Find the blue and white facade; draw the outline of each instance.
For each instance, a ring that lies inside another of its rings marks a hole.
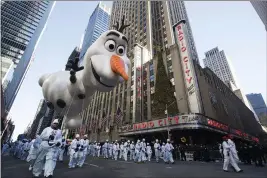
[[[80,56],[79,55],[80,61],[80,65],[82,65],[83,58],[87,50],[98,38],[101,34],[109,29],[109,25],[111,10],[111,8],[109,8],[101,2],[100,2],[95,9],[91,15],[86,29],[84,35],[82,42]]]
[[[1,70],[2,78],[2,84],[4,84],[4,95],[6,108],[8,112],[11,108],[22,83],[33,60],[34,52],[37,46],[46,27],[47,21],[52,11],[56,1],[7,1],[5,2],[1,2],[1,28],[2,32],[1,45],[1,61],[4,66]]]

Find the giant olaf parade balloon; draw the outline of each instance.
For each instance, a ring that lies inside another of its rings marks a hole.
[[[130,68],[130,61],[127,55],[127,38],[122,34],[124,29],[130,25],[124,25],[124,17],[123,17],[120,28],[118,21],[116,26],[114,26],[117,30],[110,30],[103,33],[87,50],[85,54],[82,67],[78,67],[78,58],[68,66],[72,69],[69,71],[61,71],[50,74],[43,75],[39,80],[39,84],[42,88],[44,99],[46,100],[48,107],[53,109],[58,113],[65,116],[66,127],[73,128],[79,127],[82,123],[82,119],[79,114],[88,106],[93,96],[96,91],[103,92],[110,92],[119,82],[128,81],[128,72]]]

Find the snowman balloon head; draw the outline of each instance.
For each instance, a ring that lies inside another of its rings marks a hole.
[[[103,33],[88,49],[84,57],[84,73],[90,71],[91,75],[84,75],[84,84],[87,81],[91,81],[90,85],[93,85],[98,91],[103,92],[107,92],[112,90],[117,84],[119,82],[128,81],[128,72],[130,68],[130,61],[127,55],[127,51],[128,41],[125,35],[121,32],[130,25],[124,25],[124,16],[120,28],[118,21],[116,26],[114,26],[117,30],[110,30]]]

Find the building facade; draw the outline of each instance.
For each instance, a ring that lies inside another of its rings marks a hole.
[[[5,100],[6,110],[9,111],[14,101],[27,72],[31,63],[33,59],[34,52],[37,46],[45,28],[49,17],[56,2],[48,1],[33,2],[27,1],[1,1],[1,30],[2,34],[1,43],[1,58],[2,66],[1,73],[2,83],[5,83],[4,94]]]
[[[266,32],[267,30],[267,2],[265,1],[250,1],[252,5],[256,11],[262,21],[265,26]]]
[[[111,9],[106,6],[103,2],[100,2],[95,9],[89,19],[89,21],[87,27],[83,36],[82,45],[80,54],[79,59],[80,57],[80,64],[82,65],[83,58],[87,50],[98,38],[101,34],[109,29],[109,24]]]

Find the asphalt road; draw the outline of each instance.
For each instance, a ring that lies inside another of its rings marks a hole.
[[[207,178],[209,177],[214,178],[219,177],[227,177],[227,178],[231,177],[263,178],[267,178],[267,167],[261,168],[253,166],[243,165],[239,166],[245,171],[242,173],[236,173],[231,170],[230,172],[222,172],[222,163],[218,163],[188,162],[177,162],[173,165],[166,164],[153,162],[141,164],[137,164],[133,162],[129,162],[110,160],[106,160],[99,158],[91,158],[87,158],[86,162],[83,168],[68,169],[68,160],[66,160],[62,163],[58,163],[54,172],[54,178],[86,178],[90,177],[95,178],[153,178],[167,177],[169,178],[180,177],[178,178],[187,177],[203,177]],[[18,160],[12,157],[2,157],[1,166],[1,178],[32,178],[31,172],[28,171],[28,164],[24,161]]]

